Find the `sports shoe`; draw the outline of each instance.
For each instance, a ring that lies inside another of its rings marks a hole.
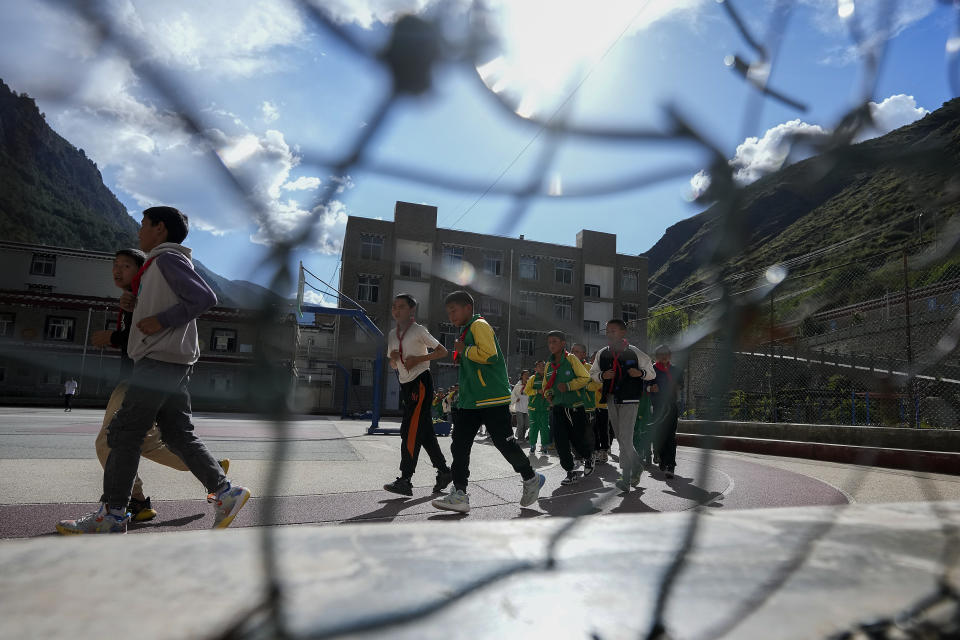
[[[237,486],[230,486],[220,494],[212,493],[208,494],[207,499],[208,502],[215,504],[215,516],[213,529],[220,529],[228,527],[249,498],[251,494],[249,490],[243,487]]]
[[[630,485],[633,487],[637,487],[640,483],[642,475],[642,467],[635,469],[631,472],[630,481]]]
[[[608,462],[608,450],[601,450],[597,452],[597,462],[600,463],[604,463],[604,464]]]
[[[62,520],[56,526],[56,530],[61,534],[65,535],[88,534],[118,533],[125,534],[127,530],[127,518],[114,515],[110,513],[105,503],[101,503],[100,508],[96,511],[82,516],[76,520]]]
[[[523,490],[520,502],[520,507],[527,507],[538,501],[539,493],[545,482],[545,476],[537,472],[534,477],[523,481]]]
[[[569,485],[578,481],[579,475],[576,471],[569,471],[564,479],[561,480],[560,485]]]
[[[433,493],[442,493],[453,480],[452,472],[448,469],[444,471],[438,471],[435,484],[433,488]]]
[[[665,477],[668,479],[673,479],[675,474],[674,475],[675,468],[673,467],[667,467],[665,471]]]
[[[412,484],[409,479],[402,477],[397,477],[393,482],[383,485],[384,490],[394,493],[406,496],[412,496]]]
[[[529,455],[535,455],[536,453],[536,448],[535,446],[531,446],[529,449]]]
[[[222,459],[218,461],[219,466],[222,468],[224,475],[228,475],[230,464],[230,459]]]
[[[462,513],[466,513],[470,511],[469,497],[467,493],[459,489],[455,488],[446,496],[432,501],[432,504],[435,508]]]
[[[541,446],[540,450],[540,454],[543,455],[549,455],[549,451],[548,447],[542,446]]]
[[[625,477],[621,476],[615,482],[615,487],[625,492],[629,492],[630,488],[630,484]]]
[[[127,507],[127,516],[130,521],[143,522],[151,520],[157,516],[157,512],[152,507],[148,496],[143,501],[135,498],[131,498]]]
[[[595,468],[594,464],[590,459],[584,462],[583,476],[585,477],[590,475],[594,472]]]

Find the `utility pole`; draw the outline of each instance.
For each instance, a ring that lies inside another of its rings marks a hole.
[[[903,253],[904,293],[905,297],[906,331],[907,367],[908,410],[910,417],[910,423],[912,428],[917,428],[917,418],[915,409],[914,386],[911,319],[909,278],[906,248]]]

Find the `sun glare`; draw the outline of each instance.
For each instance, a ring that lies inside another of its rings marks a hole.
[[[636,14],[637,6],[635,2],[623,0],[598,3],[579,0],[529,0],[521,2],[504,2],[499,14],[504,47],[502,55],[479,67],[477,72],[492,91],[510,96],[519,114],[525,117],[542,114],[544,110],[556,107],[617,39]]]

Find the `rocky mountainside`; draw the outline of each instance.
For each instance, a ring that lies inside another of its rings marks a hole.
[[[839,163],[815,157],[790,165],[749,185],[743,192],[745,216],[740,230],[746,247],[729,268],[732,273],[749,271],[786,261],[864,234],[828,260],[808,263],[811,268],[838,261],[848,262],[864,256],[899,247],[915,236],[918,214],[928,214],[944,219],[959,212],[960,142],[960,98],[956,98],[918,121],[877,138],[853,146]],[[701,213],[668,228],[663,237],[648,251],[650,277],[660,285],[656,290],[660,296],[670,289],[669,299],[698,288],[709,276],[703,267],[719,234],[719,205],[714,205]],[[925,151],[928,157],[904,161],[912,152]]]

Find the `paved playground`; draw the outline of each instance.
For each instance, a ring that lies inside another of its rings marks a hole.
[[[478,440],[472,454],[469,516],[438,511],[430,505],[434,471],[424,456],[414,478],[414,496],[408,499],[382,490],[382,485],[397,476],[399,437],[365,434],[369,422],[310,416],[291,421],[283,437],[286,453],[279,480],[277,524],[329,524],[353,522],[399,522],[415,520],[495,520],[602,513],[648,513],[685,511],[701,503],[717,510],[907,501],[960,498],[960,477],[870,468],[746,454],[714,453],[705,478],[697,478],[701,451],[681,447],[676,479],[668,480],[657,473],[644,475],[639,490],[622,497],[613,487],[617,467],[601,464],[595,474],[569,487],[558,484],[564,475],[556,456],[535,458],[534,464],[547,478],[539,503],[528,509],[519,508],[520,481],[490,443]],[[93,441],[102,420],[102,411],[35,408],[1,408],[0,423],[0,539],[52,535],[56,521],[92,510],[101,492],[102,473],[94,454]],[[231,527],[266,525],[263,507],[272,459],[279,436],[275,426],[259,417],[231,414],[197,414],[196,427],[216,457],[231,458],[230,477],[252,490],[253,498]],[[139,470],[159,515],[153,522],[131,525],[131,533],[205,529],[212,525],[212,513],[201,486],[192,476],[143,460]],[[445,452],[449,451],[449,438],[440,438]]]

